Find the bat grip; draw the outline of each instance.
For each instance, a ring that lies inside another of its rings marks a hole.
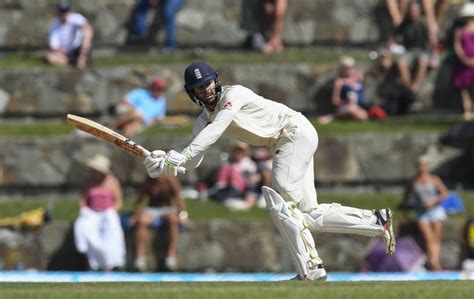
[[[143,151],[144,157],[147,157],[151,155],[151,152],[146,149],[143,148]],[[178,172],[182,174],[185,174],[186,173],[186,169],[185,168],[180,166],[179,168],[178,166]]]
[[[143,149],[144,158],[145,157],[147,157],[152,153],[146,149]]]

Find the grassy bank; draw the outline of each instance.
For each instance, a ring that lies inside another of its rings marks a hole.
[[[401,199],[401,195],[396,193],[386,193],[381,192],[377,193],[320,193],[318,197],[319,203],[328,203],[337,202],[343,205],[369,209],[376,209],[388,207],[395,211],[395,218],[400,218],[402,213],[398,211],[397,207]],[[264,209],[256,208],[243,212],[231,212],[222,205],[212,201],[201,201],[188,199],[187,203],[191,219],[197,220],[216,219],[221,218],[237,220],[246,220],[253,219],[258,220],[267,219],[267,213]],[[48,201],[46,198],[23,198],[21,199],[4,200],[0,201],[0,217],[12,216],[41,207],[47,207]],[[77,198],[57,198],[53,200],[53,219],[60,220],[73,221],[77,216],[78,213]],[[464,201],[467,213],[474,213],[474,191],[464,191],[459,193]],[[126,198],[123,211],[128,211],[132,208],[133,198]],[[453,218],[462,218],[466,215],[462,215],[450,216]]]
[[[139,66],[141,65],[148,66],[152,65],[187,64],[197,60],[203,60],[215,65],[225,65],[237,63],[241,64],[244,63],[248,64],[257,63],[263,64],[268,63],[311,63],[320,66],[335,66],[342,55],[352,55],[358,62],[363,64],[369,62],[368,51],[364,49],[336,48],[338,47],[324,48],[320,47],[316,48],[308,47],[303,48],[287,48],[283,53],[266,55],[256,51],[245,51],[237,49],[220,51],[216,50],[194,49],[179,50],[175,53],[163,53],[144,50],[139,52],[119,52],[112,54],[101,54],[97,50],[93,58],[95,68],[111,67],[129,65]],[[6,69],[39,68],[59,68],[57,67],[48,65],[43,58],[43,53],[26,52],[24,53],[5,53],[0,60],[0,68]]]
[[[322,125],[317,122],[315,118],[311,118],[312,122],[316,127],[321,136],[329,135],[344,134],[373,133],[402,133],[406,134],[413,133],[441,133],[445,132],[453,125],[461,121],[461,117],[451,116],[445,116],[441,117],[432,115],[413,115],[405,117],[396,117],[390,118],[384,121],[370,121],[366,122],[346,121],[341,121],[337,120],[327,125]],[[26,122],[18,121],[0,123],[0,137],[27,137],[34,136],[43,137],[64,136],[72,133],[73,128],[64,121],[59,121]],[[141,133],[146,136],[174,135],[191,134],[191,125],[179,128],[174,128],[152,127]]]

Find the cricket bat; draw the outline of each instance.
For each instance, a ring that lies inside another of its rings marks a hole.
[[[135,142],[120,134],[92,120],[75,115],[71,114],[67,114],[67,122],[75,127],[80,130],[90,134],[103,140],[113,144],[125,150],[130,152],[135,155],[142,157],[146,157],[150,155],[150,151]],[[184,174],[186,170],[184,167],[179,167],[177,171]]]
[[[75,115],[71,114],[67,114],[67,122],[75,127],[80,130],[90,134],[103,140],[116,145],[121,148],[130,152],[137,156],[144,157],[150,155],[150,152],[142,146],[120,134],[92,120]]]

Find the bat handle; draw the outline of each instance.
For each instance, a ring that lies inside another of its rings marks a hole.
[[[185,174],[186,173],[186,169],[185,168],[180,166],[179,168],[178,166],[178,172],[182,174]],[[147,156],[151,155],[151,152],[146,149],[143,149],[143,153],[145,157],[149,157]]]
[[[143,149],[144,158],[145,157],[147,157],[152,153],[146,149]]]

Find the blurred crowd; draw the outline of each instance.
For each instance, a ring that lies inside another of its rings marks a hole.
[[[452,1],[444,0],[384,0],[392,25],[376,51],[370,52],[371,64],[363,69],[352,56],[342,56],[331,82],[331,96],[327,99],[332,111],[320,114],[317,121],[323,125],[341,119],[358,121],[383,120],[388,117],[409,114],[416,103],[430,72],[449,60],[452,68],[451,86],[460,94],[463,120],[469,121],[474,118],[472,95],[474,84],[474,3],[465,1],[451,25],[446,23],[445,15]],[[134,269],[138,271],[153,270],[147,258],[147,251],[150,246],[150,229],[165,230],[167,245],[162,268],[172,271],[180,269],[177,245],[180,233],[186,227],[187,209],[180,181],[174,177],[165,176],[143,182],[131,211],[124,213],[122,187],[110,168],[110,159],[99,154],[85,162],[90,171],[79,199],[80,212],[75,223],[75,242],[77,250],[87,256],[89,269],[109,271],[126,269],[126,249],[124,230],[133,229],[134,241]],[[246,144],[236,143],[230,151],[221,153],[220,162],[213,175],[200,181],[195,187],[195,199],[216,201],[235,213],[266,207],[261,192],[261,186],[271,186],[272,153],[263,147],[250,147]],[[441,204],[450,197],[450,192],[441,179],[428,171],[428,161],[423,157],[417,161],[417,174],[408,184],[401,205],[405,210],[410,209],[415,211],[414,220],[419,231],[427,257],[428,270],[441,271],[440,255],[443,224],[448,215]],[[167,115],[167,82],[162,78],[150,78],[147,86],[130,89],[110,110],[109,127],[129,137],[139,134],[146,128],[157,125],[184,125],[190,122],[188,117]],[[50,64],[60,66],[69,65],[83,71],[93,64],[93,48],[94,28],[89,21],[66,1],[57,3],[57,17],[49,28],[49,50],[44,59]],[[130,45],[158,44],[157,34],[164,26],[165,40],[162,46],[164,53],[174,53],[180,48],[177,42],[175,16],[186,3],[181,0],[137,0],[127,20],[128,33],[126,43]],[[285,0],[261,0],[256,10],[260,15],[261,27],[248,32],[245,48],[266,54],[279,53],[286,51],[282,36],[288,6],[296,3]],[[381,100],[366,98],[365,79],[372,76],[384,78],[377,93]],[[468,219],[466,226],[466,238],[472,238],[472,219]]]

